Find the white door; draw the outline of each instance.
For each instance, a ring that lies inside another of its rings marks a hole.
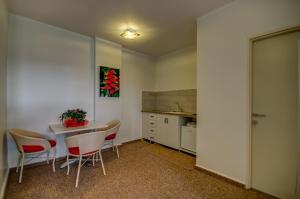
[[[297,148],[299,138],[297,135],[298,125],[298,41],[300,38],[300,32],[295,32],[287,34],[281,35],[253,42],[252,89],[252,117],[253,121],[252,136],[252,187],[259,190],[281,198],[292,199],[300,198],[296,196],[297,186],[297,159],[299,155]]]

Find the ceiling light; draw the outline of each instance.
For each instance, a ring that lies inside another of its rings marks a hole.
[[[137,30],[129,29],[127,29],[122,33],[119,35],[123,37],[126,39],[131,39],[131,40],[136,38],[137,37],[141,35],[135,31]]]

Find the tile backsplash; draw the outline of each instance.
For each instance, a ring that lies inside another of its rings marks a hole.
[[[178,111],[178,107],[177,107],[176,103],[179,103],[180,107],[182,108],[184,112],[187,112],[196,113],[196,102],[197,90],[195,89],[187,89],[189,90],[185,90],[163,91],[157,92],[147,91],[143,91],[142,96],[142,106],[143,110],[148,111],[156,110],[157,111]]]
[[[142,110],[156,110],[156,92],[147,91],[143,91],[142,94]]]

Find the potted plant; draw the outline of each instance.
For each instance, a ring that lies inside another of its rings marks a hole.
[[[70,109],[64,112],[60,115],[60,119],[62,123],[65,127],[73,127],[84,126],[88,124],[88,120],[85,119],[86,117],[87,112],[81,109]]]

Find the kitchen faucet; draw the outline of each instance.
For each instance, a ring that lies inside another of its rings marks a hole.
[[[175,103],[177,106],[177,111],[182,112],[183,112],[183,110],[179,103],[180,102],[175,102]]]

